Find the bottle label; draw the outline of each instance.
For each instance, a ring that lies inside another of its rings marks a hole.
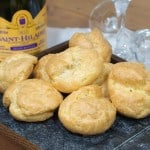
[[[45,49],[46,47],[46,35],[47,17],[46,6],[44,6],[39,13],[35,18],[32,17],[29,11],[25,10],[20,10],[15,13],[12,18],[11,22],[8,21],[1,17],[0,18],[0,58],[1,56],[2,55],[8,55],[12,52],[17,51],[22,51],[27,52],[31,54],[35,54]]]

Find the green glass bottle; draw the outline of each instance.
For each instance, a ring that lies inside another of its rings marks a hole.
[[[44,50],[46,47],[46,35],[47,19],[47,15],[46,0],[1,0],[0,9],[0,59],[1,61],[1,57],[5,57],[4,55],[10,54],[17,51],[23,51],[28,53],[35,54],[39,52]]]

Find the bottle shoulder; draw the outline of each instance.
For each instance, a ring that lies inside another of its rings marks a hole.
[[[33,18],[35,18],[40,11],[42,9],[46,2],[46,0],[3,0],[0,6],[0,17],[1,17],[9,21],[11,21],[12,18],[15,13],[20,10],[25,10],[29,11]]]

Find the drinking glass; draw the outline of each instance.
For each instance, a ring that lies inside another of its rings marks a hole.
[[[127,21],[126,18],[128,18],[130,15],[133,16],[133,14],[137,14],[137,16],[135,16],[134,21],[137,22],[140,17],[141,15],[145,20],[142,19],[144,23],[145,21],[147,22],[147,20],[150,16],[149,9],[150,11],[150,6],[148,2],[148,0],[144,0],[142,6],[140,0],[133,0],[132,2],[129,0],[128,2],[124,3],[125,5],[125,10],[123,10],[122,15],[124,15],[120,18],[122,18],[121,27],[116,37],[116,44],[117,42],[114,52],[115,54],[129,61],[135,61],[143,63],[146,67],[150,69],[150,25],[147,25],[147,23],[144,24],[142,22],[142,25],[138,24],[138,28],[131,29],[129,26],[126,26]],[[139,12],[140,9],[146,11],[147,13],[141,11]],[[129,5],[129,9],[128,6],[128,4]],[[138,15],[137,13],[138,11]]]
[[[145,64],[146,67],[150,69],[150,29],[141,29],[143,30],[139,30],[135,32],[135,41],[134,39],[135,45],[135,52],[136,60]]]
[[[116,10],[118,18],[118,19],[121,23],[119,31],[117,33],[116,37],[115,41],[116,39],[116,44],[113,51],[114,53],[115,54],[127,60],[128,61],[136,61],[136,58],[134,50],[135,45],[134,42],[134,36],[135,36],[133,31],[128,29],[127,27],[126,29],[125,22],[126,13],[129,3],[132,1],[130,0],[113,0]]]
[[[127,42],[129,42],[128,37],[129,36],[131,35],[131,31],[129,34],[127,29],[126,31],[125,28],[125,20],[126,10],[131,0],[103,0],[105,1],[101,1],[92,11],[89,18],[89,26],[91,29],[96,27],[100,29],[104,34],[105,38],[109,41],[112,46],[113,53],[123,58],[129,57],[128,61],[132,55],[130,55],[126,54],[130,52],[130,48],[126,49],[127,48],[127,44],[124,44],[122,37],[122,36],[124,33],[125,30],[126,32],[126,34],[125,34]]]
[[[99,4],[94,7],[90,15],[89,24],[90,28],[95,28],[95,27],[99,28],[105,33],[116,33],[120,28],[120,22],[118,20],[117,15],[114,4],[112,0],[104,0],[103,2],[102,0]]]
[[[149,1],[147,0],[142,1],[142,6],[140,0],[103,0],[96,6],[95,7],[92,11],[89,18],[89,26],[91,29],[96,27],[100,29],[103,33],[106,38],[110,43],[112,46],[113,53],[120,57],[125,59],[128,61],[136,61],[144,63],[146,67],[150,68],[150,30],[149,25],[146,29],[141,26],[141,29],[137,30],[129,29],[131,28],[126,27],[126,19],[128,6],[132,6],[129,8],[132,8],[134,3],[134,11],[135,9],[141,17],[142,11],[139,13],[141,7],[143,11],[146,7],[147,12],[146,13],[144,12],[143,15],[146,14],[145,19],[149,19],[148,11],[150,10],[150,4],[148,8]],[[138,16],[139,15],[135,16],[134,20],[138,17]],[[145,7],[143,7],[143,2],[145,5]],[[133,14],[130,16],[134,16]]]

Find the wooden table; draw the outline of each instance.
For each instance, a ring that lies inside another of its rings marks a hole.
[[[94,7],[95,6],[103,0],[59,0],[47,0],[48,6],[48,25],[52,27],[88,27],[88,21],[90,13]],[[127,13],[127,26],[128,26],[133,29],[137,29],[142,27],[145,28],[150,28],[150,0],[132,0],[132,1]]]

